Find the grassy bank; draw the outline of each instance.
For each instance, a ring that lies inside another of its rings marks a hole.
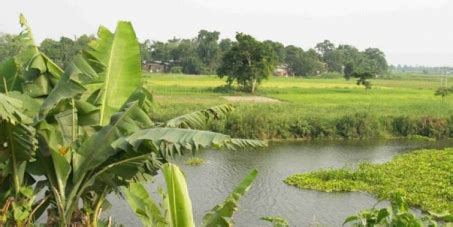
[[[347,81],[342,78],[332,78],[328,79],[316,78],[279,78],[273,77],[263,83],[256,95],[277,99],[280,103],[261,103],[243,102],[237,103],[237,110],[224,121],[211,124],[210,129],[234,135],[252,138],[270,139],[355,138],[420,136],[429,137],[453,137],[453,97],[448,97],[443,100],[439,97],[434,96],[434,90],[441,84],[438,76],[416,76],[410,77],[405,75],[391,78],[373,80],[374,88],[367,91],[362,87],[357,86],[354,81]],[[199,109],[229,102],[223,97],[235,95],[244,96],[248,94],[233,92],[219,92],[218,87],[224,85],[223,81],[214,76],[201,76],[148,74],[144,82],[146,86],[154,93],[156,105],[153,116],[154,120],[165,120],[178,115]]]
[[[453,149],[446,149],[444,150],[421,150],[397,156],[394,160],[383,164],[373,164],[365,163],[360,165],[355,169],[346,168],[340,169],[321,170],[315,172],[292,175],[285,180],[285,183],[304,189],[312,189],[330,192],[335,191],[361,191],[368,192],[376,196],[380,199],[391,199],[395,194],[400,193],[406,198],[409,204],[417,206],[426,211],[441,212],[447,211],[453,214],[453,190],[451,170],[453,169]]]

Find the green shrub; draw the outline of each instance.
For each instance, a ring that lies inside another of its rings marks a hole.
[[[441,119],[429,117],[422,117],[417,123],[417,135],[426,136],[426,137],[435,138],[439,138],[443,137],[447,135],[448,129],[447,127],[448,123],[447,119]]]
[[[301,120],[299,119],[289,124],[289,131],[291,135],[293,135],[294,138],[312,138],[312,130],[313,132],[312,126],[305,120]]]
[[[344,116],[337,121],[336,126],[336,130],[338,135],[344,138],[350,139],[351,138],[360,138],[373,137],[378,134],[379,134],[379,130],[378,125],[374,118],[370,117],[367,113],[358,113],[351,116]]]
[[[177,74],[182,74],[183,72],[183,67],[181,66],[172,66],[169,71],[170,73]]]
[[[398,117],[394,118],[393,123],[393,132],[398,135],[407,137],[405,136],[413,135],[415,130],[415,123],[413,120],[406,116],[400,116],[402,117]]]

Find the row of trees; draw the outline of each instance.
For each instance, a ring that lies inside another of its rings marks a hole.
[[[304,50],[302,48],[292,45],[285,46],[281,43],[269,40],[261,42],[272,50],[275,59],[274,63],[277,65],[287,65],[291,74],[298,76],[316,75],[325,72],[332,72],[343,73],[344,69],[347,64],[360,65],[360,68],[366,68],[370,69],[377,75],[386,73],[388,69],[387,61],[383,52],[376,48],[371,48],[361,51],[350,45],[336,45],[327,40],[317,44],[315,48]],[[234,41],[227,39],[219,39],[220,32],[201,30],[196,38],[190,39],[178,39],[174,38],[165,42],[146,40],[142,45],[143,60],[152,61],[156,61],[173,62],[174,72],[182,71],[183,73],[196,74],[208,74],[215,73],[222,63],[222,58],[238,40]]]
[[[336,45],[327,40],[320,43],[308,51],[293,45],[286,46],[281,43],[268,40],[261,42],[249,35],[238,33],[235,41],[228,39],[220,39],[220,33],[216,31],[200,30],[196,38],[188,39],[180,39],[174,38],[165,42],[147,40],[140,44],[142,56],[142,61],[158,61],[170,63],[169,71],[174,73],[197,74],[217,74],[222,78],[226,76],[228,85],[235,83],[243,90],[253,93],[260,82],[271,74],[277,65],[284,66],[290,75],[301,76],[318,75],[324,72],[334,72],[344,74],[347,79],[354,77],[358,79],[357,83],[369,89],[371,85],[367,79],[387,73],[388,67],[384,53],[376,48],[371,48],[361,51],[350,45]],[[41,43],[39,49],[61,67],[66,67],[72,60],[74,56],[87,46],[95,37],[84,35],[74,39],[62,37],[58,40],[46,39]],[[0,61],[16,54],[18,49],[18,36],[3,34],[0,37]]]
[[[325,72],[331,72],[344,73],[348,64],[354,68],[362,68],[371,70],[372,74],[378,75],[386,73],[388,68],[384,53],[380,50],[376,48],[371,48],[361,51],[350,45],[336,45],[331,42],[326,40],[316,45],[315,48],[304,50],[302,48],[292,45],[285,46],[281,43],[268,40],[261,42],[272,50],[275,65],[286,65],[291,75],[302,76],[315,75]],[[220,32],[214,31],[200,30],[195,38],[185,39],[174,38],[164,42],[146,40],[140,44],[142,53],[142,60],[147,61],[159,61],[171,63],[170,71],[175,73],[198,74],[215,74],[217,70],[221,67],[223,57],[232,47],[236,41],[229,39],[220,39]],[[75,38],[62,37],[58,40],[46,39],[40,43],[40,49],[62,67],[66,66],[79,51],[87,47],[87,44],[95,37],[86,35]],[[6,34],[0,34],[0,61],[12,56],[17,53],[18,47],[17,36]]]

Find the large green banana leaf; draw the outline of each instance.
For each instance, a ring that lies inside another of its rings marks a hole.
[[[104,67],[104,71],[99,75],[102,80],[102,87],[101,89],[102,95],[100,103],[100,125],[107,125],[111,116],[118,111],[128,98],[137,88],[140,84],[141,80],[141,75],[140,48],[133,28],[130,22],[119,21],[114,35],[107,29],[101,26],[98,32],[99,39],[92,44],[92,50],[88,51],[92,56],[97,58]]]
[[[112,115],[117,112],[140,85],[141,81],[141,74],[140,51],[139,44],[131,24],[128,22],[119,21],[114,34],[104,27],[100,27],[98,33],[98,39],[91,43],[89,49],[75,57],[74,61],[69,66],[62,79],[45,101],[40,111],[40,117],[41,119],[59,103],[65,100],[79,96],[78,101],[83,101],[85,106],[90,105],[98,109],[98,125],[107,125]]]
[[[175,128],[182,128],[203,129],[206,125],[209,120],[217,120],[226,117],[226,114],[234,110],[234,107],[230,104],[225,104],[221,105],[215,106],[203,110],[197,111],[177,117],[169,120],[165,122],[164,127]]]
[[[151,198],[142,184],[133,183],[128,188],[124,189],[127,201],[134,212],[138,215],[145,226],[162,226],[177,227],[194,226],[192,207],[185,178],[179,167],[173,164],[168,163],[163,165],[162,172],[164,176],[167,190],[163,195],[161,209],[158,208],[155,201]],[[210,212],[206,214],[203,220],[203,226],[222,227],[229,227],[233,224],[231,219],[234,212],[237,208],[239,199],[249,190],[257,175],[257,170],[253,170],[244,178],[231,194],[227,197],[225,201],[213,208]]]
[[[23,80],[18,76],[18,72],[17,66],[14,60],[15,59],[8,59],[0,63],[0,92],[7,93],[5,92],[17,90],[16,91],[22,90],[21,89],[21,81],[19,80]]]
[[[22,92],[35,98],[46,97],[58,81],[63,71],[61,69],[39,50],[34,40],[32,32],[24,16],[20,15],[20,23],[24,31],[18,36],[21,44],[19,52],[14,58],[7,60],[0,64],[0,88],[1,92],[16,91]]]
[[[143,225],[147,227],[161,227],[168,226],[165,219],[162,214],[160,209],[156,202],[150,197],[144,186],[140,183],[132,183],[128,186],[123,189],[124,194],[127,201],[134,212],[141,220]]]
[[[231,150],[242,148],[250,148],[263,147],[267,145],[264,141],[243,139],[233,139],[227,135],[206,131],[175,128],[151,128],[134,132],[124,140],[118,141],[113,145],[122,149],[132,149],[137,150],[143,146],[159,151],[160,157],[165,160],[174,156],[174,154],[182,155],[184,151],[189,151],[194,152],[202,148],[212,147],[215,148],[225,148]]]
[[[86,173],[102,164],[110,157],[116,154],[119,150],[114,149],[111,144],[126,135],[130,135],[135,131],[139,131],[140,129],[152,126],[152,123],[147,116],[147,114],[140,109],[137,102],[133,102],[121,112],[119,112],[112,116],[111,120],[109,125],[105,126],[84,142],[74,155],[73,162],[74,170],[73,183],[80,181]]]
[[[31,28],[30,28],[26,19],[23,15],[20,15],[20,23],[24,30],[19,36],[21,47],[19,53],[13,58],[17,66],[17,70],[16,74],[6,74],[3,76],[9,76],[5,80],[10,82],[8,85],[10,90],[17,90],[25,93],[35,98],[47,96],[59,80],[63,72],[63,70],[53,62],[45,55],[39,51],[37,44],[35,43]]]
[[[14,157],[14,162],[19,163],[30,159],[37,148],[37,141],[35,138],[35,129],[27,124],[32,120],[22,113],[23,106],[20,100],[10,97],[0,93],[0,143],[2,147],[1,153],[6,152],[5,154],[0,154],[1,157]]]
[[[167,163],[163,165],[162,172],[164,176],[166,184],[167,190],[166,198],[164,200],[165,206],[170,210],[166,211],[168,225],[174,227],[190,227],[195,226],[193,218],[192,207],[191,201],[188,190],[186,181],[184,176],[180,169],[174,164]]]

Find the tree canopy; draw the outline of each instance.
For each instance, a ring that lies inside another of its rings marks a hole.
[[[356,66],[368,61],[372,66],[372,74],[381,75],[387,73],[389,68],[383,52],[376,48],[369,48],[362,51],[350,45],[344,44],[337,45],[327,39],[319,43],[313,48],[305,49],[292,45],[285,45],[276,41],[266,40],[262,42],[274,53],[276,64],[285,67],[290,75],[299,76],[307,76],[318,75],[325,72],[332,72],[342,74],[347,64]],[[219,31],[211,31],[202,29],[192,38],[179,38],[175,37],[166,41],[143,40],[140,45],[142,61],[155,62],[161,62],[167,65],[166,71],[174,73],[197,74],[215,74],[221,65],[223,56],[231,49],[236,41],[226,38],[221,40]],[[86,47],[94,37],[90,35],[83,35],[77,38],[62,37],[58,39],[44,39],[39,46],[40,50],[53,60],[61,67],[65,67],[79,51]],[[0,34],[0,62],[14,55],[18,50],[17,37],[9,34]]]
[[[241,33],[236,33],[236,41],[228,52],[223,56],[221,64],[217,71],[220,78],[227,77],[227,81],[228,85],[232,85],[235,81],[239,87],[246,91],[253,93],[255,92],[258,85],[262,80],[267,79],[274,69],[276,62],[275,54],[270,46],[258,41],[254,38],[252,36]]]

